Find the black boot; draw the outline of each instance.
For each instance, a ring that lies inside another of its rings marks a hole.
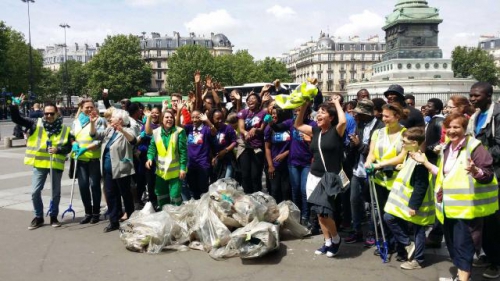
[[[90,222],[90,224],[95,224],[99,222],[100,220],[100,214],[96,214],[92,215]]]
[[[92,215],[88,214],[86,214],[84,218],[84,220],[83,218],[80,222],[80,224],[86,224],[90,222],[92,218]]]

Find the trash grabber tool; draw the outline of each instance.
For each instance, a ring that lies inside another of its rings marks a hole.
[[[375,243],[378,250],[380,254],[380,256],[384,263],[388,263],[388,245],[385,236],[381,214],[378,200],[377,193],[374,181],[374,175],[368,175],[369,188],[371,203],[371,210],[375,233],[376,239]],[[380,239],[378,229],[378,225],[380,225],[382,239],[383,243],[382,248],[380,244]],[[377,215],[379,221],[377,223]],[[374,213],[376,209],[377,213]]]
[[[72,182],[71,190],[70,201],[68,209],[64,211],[61,217],[61,219],[63,219],[65,214],[69,212],[73,214],[73,221],[75,218],[75,212],[72,207],[72,203],[73,199],[75,182],[76,180],[77,162],[77,155],[75,154],[74,164],[74,168]]]
[[[52,162],[53,164],[53,156],[54,155],[50,154],[50,158],[49,180],[51,185],[51,189],[53,189],[52,175],[53,171]],[[50,216],[49,215],[51,212],[53,207],[53,203],[52,198],[50,201],[48,210],[46,216]],[[51,140],[47,140],[46,144],[47,148],[47,150],[52,147],[52,142]]]

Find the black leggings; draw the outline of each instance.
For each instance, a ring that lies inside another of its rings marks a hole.
[[[241,183],[245,193],[248,194],[260,191],[262,190],[262,175],[264,164],[264,152],[262,151],[255,153],[253,148],[246,148],[239,157],[238,160],[240,166],[242,177],[242,183]]]

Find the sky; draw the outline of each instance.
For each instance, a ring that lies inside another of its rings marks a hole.
[[[126,34],[140,35],[144,31],[150,36],[151,32],[172,36],[174,31],[180,32],[181,36],[188,36],[190,32],[203,36],[210,37],[211,32],[225,34],[234,46],[234,50],[246,49],[257,59],[278,56],[312,39],[317,40],[321,31],[334,36],[345,38],[356,35],[363,39],[378,34],[382,40],[385,35],[381,28],[385,22],[385,17],[391,13],[397,0],[353,0],[349,1],[327,0],[306,1],[300,0],[264,0],[254,1],[232,0],[211,1],[193,0],[37,0],[30,4],[31,32],[32,43],[35,48],[44,48],[51,45],[64,43],[64,29],[58,26],[63,23],[71,25],[67,32],[67,45],[76,43],[93,45],[102,43],[107,35]],[[454,47],[458,45],[477,46],[481,34],[500,36],[500,0],[428,0],[429,6],[439,8],[441,17],[445,21],[440,25],[439,42],[445,58],[449,58]],[[20,0],[2,0],[0,4],[0,19],[16,30],[22,32],[28,39],[28,5]]]

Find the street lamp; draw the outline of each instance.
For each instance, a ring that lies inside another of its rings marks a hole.
[[[29,91],[29,96],[31,96],[31,94],[34,89],[33,69],[32,51],[31,40],[30,21],[30,11],[29,6],[30,8],[30,1],[31,3],[35,3],[35,1],[34,0],[21,0],[22,2],[27,3],[28,9],[28,13],[29,33],[29,74],[30,72],[29,81],[30,86]]]
[[[64,23],[62,24],[59,25],[59,26],[64,29],[64,39],[65,37],[64,44],[64,60],[65,68],[63,78],[63,88],[67,95],[67,106],[70,107],[71,105],[71,98],[70,94],[67,90],[67,78],[68,74],[67,67],[67,53],[66,34],[66,29],[71,27],[68,24]]]

